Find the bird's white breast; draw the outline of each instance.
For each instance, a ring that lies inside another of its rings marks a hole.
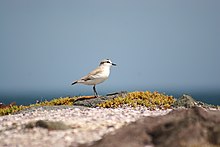
[[[91,80],[85,81],[84,84],[89,85],[95,85],[103,82],[108,79],[110,72],[110,67],[106,66],[108,67],[105,66],[101,66],[103,67],[100,67],[102,71],[103,72],[101,72],[97,74],[93,75],[93,79]]]

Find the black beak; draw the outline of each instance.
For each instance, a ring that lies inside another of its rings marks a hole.
[[[116,64],[114,63],[111,64],[114,66],[116,66]]]

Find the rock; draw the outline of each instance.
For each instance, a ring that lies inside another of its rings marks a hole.
[[[173,107],[178,108],[184,107],[185,108],[191,108],[197,106],[210,109],[211,108],[218,109],[218,106],[216,106],[208,104],[198,101],[197,101],[190,96],[191,95],[183,94],[183,96],[182,96],[174,102]]]
[[[100,96],[97,98],[88,99],[84,99],[76,100],[78,101],[74,102],[74,105],[82,106],[91,107],[97,107],[97,104],[104,102],[107,100],[113,99],[120,96],[123,97],[125,97],[127,93],[126,91],[123,91],[119,92],[108,94],[105,96]]]
[[[154,146],[158,147],[169,146],[173,147],[176,146],[220,146],[220,110],[206,110],[202,108],[195,107],[188,109],[179,109],[171,111],[170,113],[164,116],[150,117],[146,117],[128,125],[118,130],[113,134],[109,134],[99,141],[95,142],[91,147],[112,147],[116,146],[125,147],[141,147],[149,145],[150,146]],[[87,145],[81,145],[84,146],[89,146]]]
[[[71,127],[66,125],[62,122],[57,121],[56,123],[56,121],[52,121],[38,120],[39,121],[28,123],[26,126],[26,128],[30,128],[39,127],[44,128],[50,130],[64,130],[71,129]]]
[[[183,94],[183,96],[178,99],[173,105],[176,107],[180,107],[191,108],[195,106],[196,105],[196,101],[190,96],[185,94]]]

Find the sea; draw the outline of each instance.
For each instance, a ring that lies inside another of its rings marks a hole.
[[[47,100],[48,101],[57,98],[70,97],[84,95],[90,95],[94,93],[82,93],[78,95],[73,94],[69,93],[67,94],[63,92],[63,93],[56,92],[52,92],[46,93],[47,92],[43,92],[41,93],[35,93],[17,94],[0,94],[0,104],[4,104],[6,105],[12,103],[16,103],[16,105],[28,105]],[[214,105],[220,105],[220,91],[204,92],[194,92],[186,93],[180,92],[166,91],[164,92],[164,91],[160,93],[165,93],[165,94],[175,96],[173,97],[177,99],[180,97],[184,94],[187,94],[193,97],[195,100],[203,102]],[[106,95],[106,93],[98,93],[101,95]],[[52,93],[54,94],[51,94]]]

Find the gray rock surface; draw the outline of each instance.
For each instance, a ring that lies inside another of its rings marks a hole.
[[[164,116],[152,117],[147,117],[130,124],[118,130],[113,134],[107,134],[102,140],[98,141],[89,147],[113,147],[117,146],[124,147],[142,147],[146,146],[165,147],[174,147],[181,146],[185,147],[196,146],[220,146],[220,110],[207,110],[197,107],[187,109],[181,109],[175,110]],[[83,145],[80,147],[89,146],[87,145]]]
[[[120,96],[121,97],[125,97],[127,93],[126,91],[122,91],[120,92],[119,92],[108,94],[105,96],[99,96],[98,98],[90,99],[85,99],[79,100],[75,102],[74,101],[74,105],[79,106],[94,107],[93,108],[97,106],[97,104],[104,102],[104,101],[113,99]]]

